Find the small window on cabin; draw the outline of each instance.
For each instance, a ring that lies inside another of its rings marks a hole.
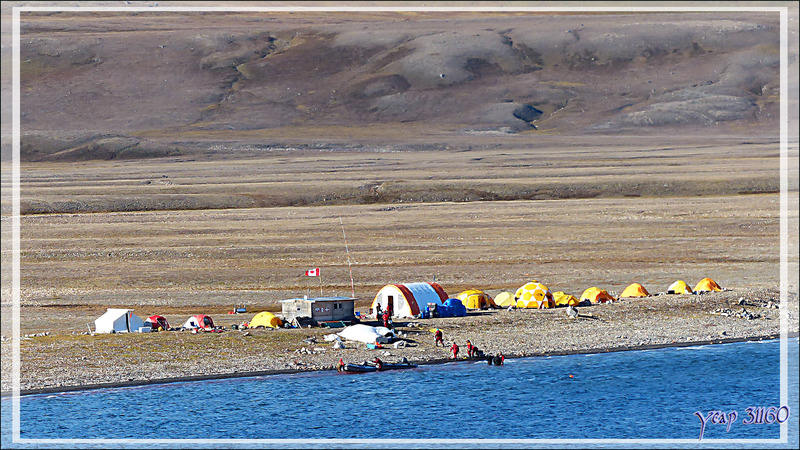
[[[334,311],[336,309],[338,309],[338,304],[334,303],[333,306]]]
[[[299,307],[297,307],[297,311],[300,311],[302,309]]]

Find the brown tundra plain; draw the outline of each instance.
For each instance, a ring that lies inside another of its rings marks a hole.
[[[561,14],[523,13],[153,13],[23,13],[21,33],[20,268],[21,387],[26,392],[270,372],[331,369],[339,358],[357,362],[373,355],[360,344],[332,350],[321,329],[232,330],[258,311],[280,311],[279,300],[306,295],[354,295],[358,312],[365,313],[378,290],[386,284],[436,280],[451,297],[470,287],[496,294],[535,280],[578,297],[587,287],[598,286],[616,295],[635,281],[657,295],[679,278],[692,285],[707,276],[728,290],[702,295],[663,295],[581,307],[578,319],[569,319],[564,309],[475,311],[462,318],[398,321],[408,345],[387,355],[420,363],[442,361],[449,352],[434,346],[428,329],[442,327],[447,342],[471,340],[484,350],[518,356],[600,351],[774,337],[781,331],[780,310],[786,311],[788,332],[797,334],[798,197],[796,128],[788,144],[787,225],[788,289],[781,295],[781,183],[777,17],[766,13]],[[11,143],[4,134],[2,182],[2,390],[11,390],[13,252]],[[138,316],[165,315],[175,327],[197,312],[212,316],[224,333],[87,334],[95,319],[110,307],[133,309]],[[790,44],[792,104],[797,107],[797,42]],[[318,267],[322,277],[305,277],[305,270]],[[236,306],[246,306],[247,314],[227,314]]]

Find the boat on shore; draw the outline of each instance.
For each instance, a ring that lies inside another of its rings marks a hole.
[[[377,364],[366,362],[359,364],[347,363],[339,368],[339,372],[344,373],[366,373],[379,371],[396,370],[409,369],[418,367],[417,365],[408,362],[396,363],[384,363],[378,368]]]

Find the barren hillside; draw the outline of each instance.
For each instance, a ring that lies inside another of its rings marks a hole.
[[[498,139],[511,134],[550,135],[623,134],[776,136],[778,127],[779,17],[777,13],[544,14],[540,13],[317,13],[67,12],[53,13],[27,12],[22,15],[21,47],[23,158],[30,160],[108,159],[170,155],[191,151],[192,144],[205,140],[275,144],[293,140],[337,139],[351,143],[372,133],[384,140],[404,142],[413,138],[493,135]]]

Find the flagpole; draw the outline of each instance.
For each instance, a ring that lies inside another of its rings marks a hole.
[[[319,283],[320,293],[320,297],[322,297],[322,288],[321,277],[321,273],[318,273]]]
[[[343,234],[344,241],[346,249],[348,265],[350,274],[351,284],[351,294],[354,299],[355,297],[354,288],[354,284],[352,272],[352,268],[349,255],[349,250],[347,242],[344,228],[343,223],[341,216],[339,216],[341,226]]]

